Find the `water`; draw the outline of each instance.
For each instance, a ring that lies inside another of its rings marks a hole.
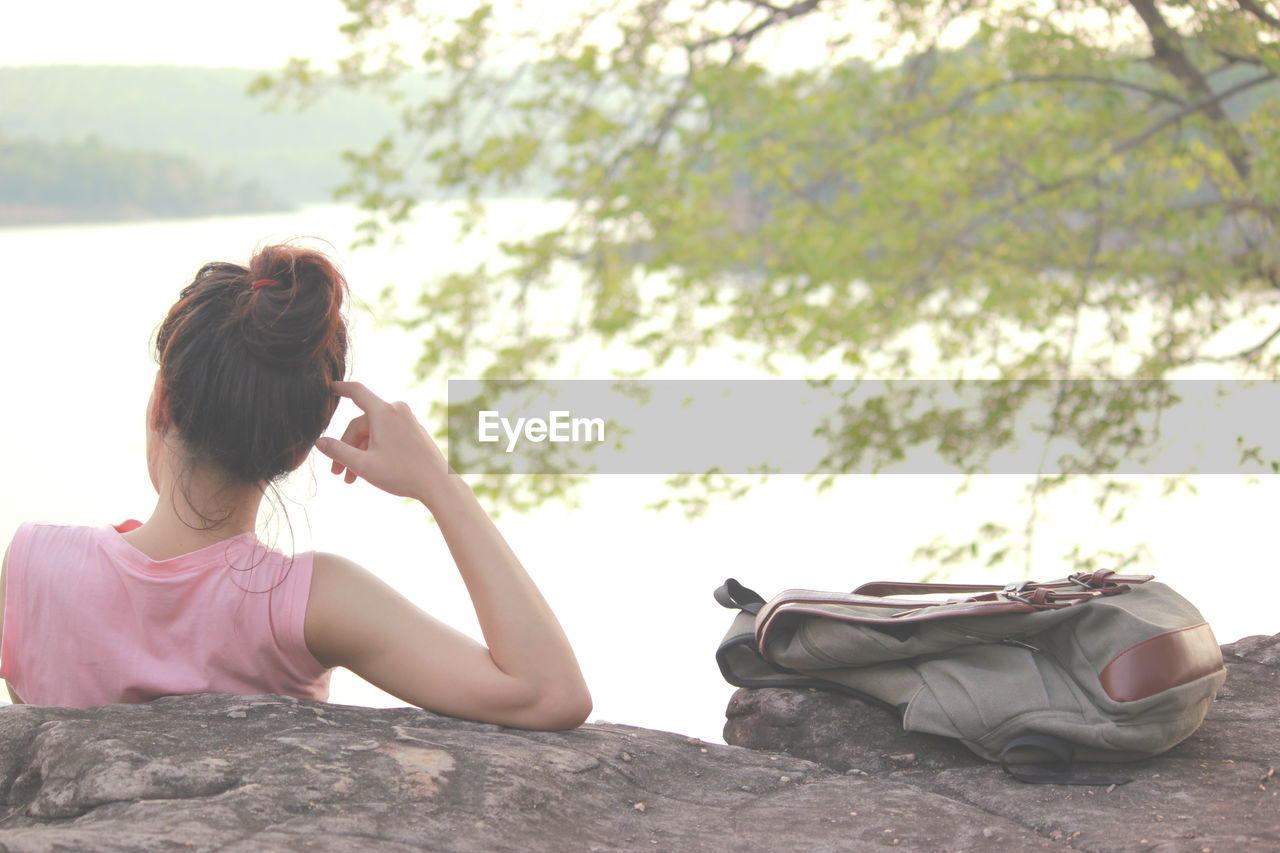
[[[959,538],[991,518],[1018,529],[1026,519],[1025,477],[979,477],[965,496],[954,494],[961,478],[942,476],[847,477],[821,496],[802,477],[778,477],[738,502],[722,502],[693,524],[674,511],[655,513],[643,507],[664,492],[660,477],[596,477],[584,486],[577,511],[554,504],[522,516],[503,516],[498,524],[556,612],[577,652],[595,699],[593,718],[675,731],[718,741],[730,687],[722,681],[712,655],[731,618],[711,600],[711,590],[730,575],[769,596],[786,587],[848,589],[871,579],[918,578],[931,567],[910,559],[916,547],[945,532]],[[0,495],[0,540],[6,542],[25,519],[98,524],[148,516],[154,501],[143,457],[143,416],[155,369],[148,347],[152,333],[181,288],[205,260],[247,260],[255,244],[302,234],[329,239],[358,299],[373,301],[386,283],[412,288],[427,272],[474,260],[486,243],[451,240],[453,205],[425,207],[424,220],[394,249],[347,251],[358,214],[340,206],[317,207],[280,215],[0,230],[4,307],[0,315],[0,355],[6,368],[0,462],[8,487]],[[1160,499],[1157,478],[1135,478],[1147,491],[1119,528],[1101,523],[1084,488],[1070,488],[1043,503],[1036,540],[1037,578],[1058,577],[1065,569],[1057,557],[1077,541],[1099,548],[1145,540],[1153,556],[1149,569],[1199,604],[1222,642],[1279,629],[1272,604],[1280,590],[1277,560],[1269,538],[1278,495],[1276,478],[1196,477],[1199,495]],[[480,638],[470,603],[441,539],[422,509],[359,483],[348,488],[314,462],[295,475],[285,487],[287,518],[263,519],[263,533],[280,547],[338,552],[368,567],[428,612]],[[419,353],[413,337],[356,315],[352,374],[386,398],[407,400],[421,413],[444,389],[414,385],[411,368]],[[332,702],[377,706],[404,705],[342,669],[333,678]],[[549,216],[546,204],[503,200],[493,206],[497,230],[509,234]],[[754,375],[735,361],[713,354],[687,370],[666,371],[666,377],[745,378]],[[345,404],[335,420],[335,435],[354,412]],[[1009,580],[1018,567],[1004,567],[990,580]],[[600,376],[580,366],[600,363],[584,357],[574,375]]]

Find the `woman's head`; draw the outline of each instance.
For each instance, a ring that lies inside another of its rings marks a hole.
[[[287,245],[272,245],[259,250],[247,266],[220,262],[206,264],[183,290],[162,324],[155,343],[160,369],[151,423],[162,432],[175,429],[189,465],[214,465],[234,481],[246,484],[270,482],[298,466],[331,420],[337,401],[329,385],[345,376],[348,331],[341,310],[347,282],[328,257],[318,251]]]

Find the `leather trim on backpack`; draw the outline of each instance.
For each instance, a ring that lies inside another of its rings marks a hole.
[[[1160,634],[1131,647],[1113,658],[1103,669],[1099,676],[1102,687],[1110,698],[1119,702],[1136,701],[1214,673],[1224,668],[1221,651],[1208,624],[1203,622],[1197,625]]]

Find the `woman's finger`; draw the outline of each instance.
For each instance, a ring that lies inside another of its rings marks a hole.
[[[348,475],[356,474],[359,463],[364,451],[333,438],[321,437],[317,441],[315,446],[319,451],[332,459],[343,467],[347,469]]]
[[[351,399],[361,410],[367,412],[385,402],[360,382],[350,381],[336,381],[331,383],[331,388],[335,394]]]
[[[363,414],[353,419],[348,425],[343,434],[341,440],[356,447],[362,443],[367,444],[369,433],[369,420],[368,416]],[[362,447],[362,449],[367,449],[367,447]]]
[[[352,420],[341,437],[342,442],[362,450],[369,450],[370,438],[370,427],[367,416],[362,415]]]
[[[367,416],[362,414],[353,419],[349,423],[340,439],[344,443],[362,450],[367,450],[369,431]],[[340,462],[334,461],[331,466],[331,473],[337,475],[343,473],[344,466]],[[349,478],[346,482],[353,482],[353,478]]]

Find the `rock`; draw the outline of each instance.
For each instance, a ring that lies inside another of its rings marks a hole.
[[[841,771],[856,769],[871,773],[902,765],[902,756],[913,755],[917,765],[937,769],[959,766],[987,766],[984,762],[954,740],[903,731],[900,716],[893,711],[864,703],[834,692],[770,688],[737,691],[730,700],[724,737],[728,743],[811,758]]]
[[[1112,788],[1021,784],[949,739],[903,732],[899,716],[892,710],[826,691],[782,689],[738,690],[730,701],[724,739],[729,743],[811,760],[845,774],[867,779],[873,792],[881,785],[906,786],[925,796],[937,796],[968,809],[963,824],[980,843],[955,841],[944,846],[947,850],[990,849],[993,842],[1012,842],[1005,829],[1010,823],[1035,833],[1044,841],[1090,851],[1136,850],[1185,851],[1256,849],[1280,850],[1280,668],[1280,635],[1249,637],[1222,648],[1229,675],[1203,726],[1187,740],[1158,757],[1123,765],[1081,765],[1080,770],[1113,773],[1118,769],[1135,781]],[[995,815],[1009,822],[998,827],[987,820]],[[923,807],[919,819],[932,821]]]
[[[1143,850],[1181,851],[1280,850],[1280,727],[1276,725],[1280,636],[1248,639],[1225,648],[1229,679],[1201,732],[1161,757],[1125,767],[1136,781],[1113,789],[1022,785],[948,740],[902,733],[893,714],[817,691],[741,691],[731,703],[727,737],[765,751],[713,744],[675,734],[601,723],[562,733],[536,733],[461,721],[410,708],[367,709],[276,697],[187,696],[81,710],[33,706],[0,707],[0,851],[226,850],[231,851],[589,851],[593,850],[826,851],[897,849],[916,851]]]
[[[163,698],[144,705],[114,705],[82,710],[21,705],[0,708],[0,848],[13,853],[90,850],[365,851],[844,850],[855,848],[1022,850],[1041,847],[1042,836],[1010,820],[979,814],[953,797],[920,792],[915,785],[846,774],[799,758],[709,743],[680,735],[601,723],[562,733],[536,733],[461,721],[410,708],[368,709],[282,698],[199,695]]]

